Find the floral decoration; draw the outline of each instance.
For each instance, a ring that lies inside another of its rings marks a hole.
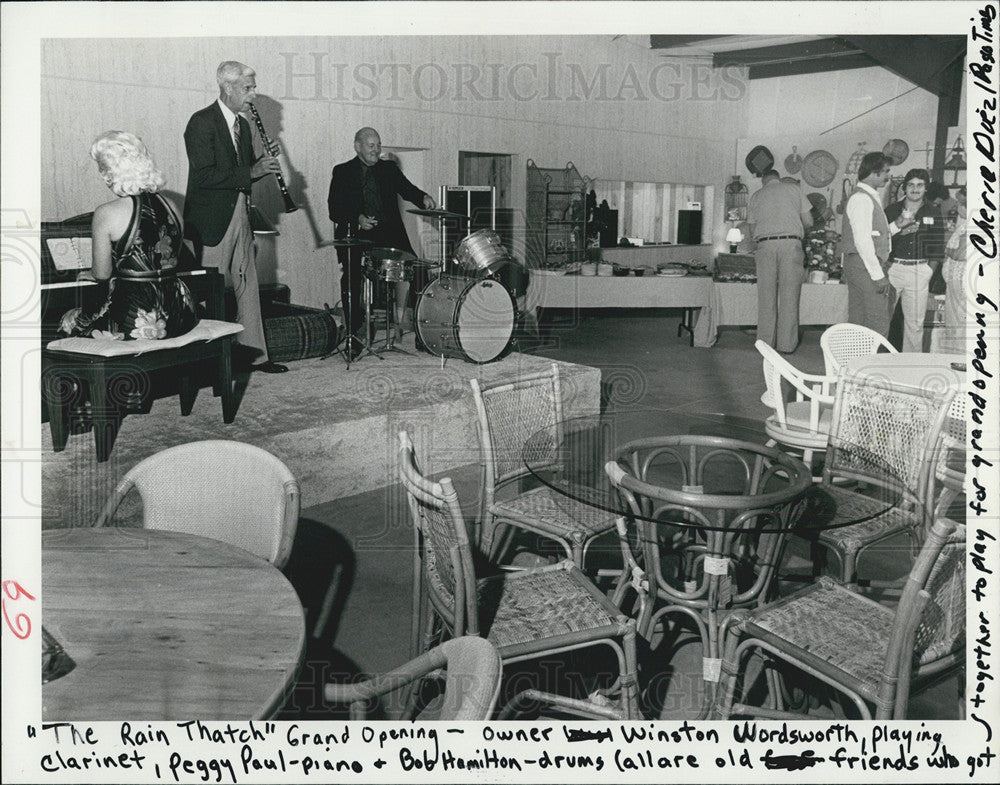
[[[130,338],[137,339],[158,340],[166,337],[166,322],[163,314],[156,310],[145,310],[139,309],[135,319],[135,326],[130,334]]]
[[[839,277],[841,272],[841,262],[836,250],[840,240],[840,233],[820,227],[807,232],[804,242],[805,262],[808,271],[818,271],[827,273],[831,277]]]

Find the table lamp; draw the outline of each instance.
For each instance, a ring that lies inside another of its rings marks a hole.
[[[730,253],[736,253],[738,244],[744,239],[742,233],[738,227],[734,226],[729,229],[726,236],[726,241],[730,244]]]

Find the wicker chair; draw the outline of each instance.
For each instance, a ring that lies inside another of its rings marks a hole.
[[[449,721],[480,721],[490,719],[495,709],[502,676],[502,663],[494,645],[485,639],[473,636],[465,636],[446,641],[389,673],[358,683],[340,685],[328,684],[324,686],[324,697],[327,702],[335,704],[349,704],[350,720],[365,720],[365,705],[374,698],[409,685],[441,669],[447,669],[442,703],[435,719]]]
[[[862,719],[906,719],[910,693],[964,667],[965,606],[964,601],[965,555],[965,527],[944,520],[934,523],[911,570],[898,605],[893,609],[873,601],[827,578],[756,611],[740,611],[728,619],[722,683],[714,713],[718,719],[749,715],[777,719],[809,719],[805,714],[788,710],[784,680],[774,666],[779,662],[791,664],[850,699]],[[734,701],[738,686],[745,697],[753,685],[745,683],[750,653],[755,650],[765,654],[764,674],[768,689],[768,706],[752,706]]]
[[[539,569],[505,572],[478,580],[466,526],[456,493],[449,477],[434,483],[420,474],[416,466],[413,446],[406,431],[400,433],[400,478],[406,490],[415,528],[419,535],[423,578],[421,585],[429,612],[423,622],[423,649],[430,647],[437,636],[483,635],[496,646],[504,665],[599,645],[609,646],[618,660],[618,676],[606,691],[617,693],[617,700],[606,699],[604,691],[596,691],[588,700],[539,693],[545,701],[569,713],[597,718],[638,719],[635,622],[623,615],[569,560]]]
[[[558,543],[575,565],[582,569],[588,548],[597,537],[614,530],[614,516],[558,494],[544,486],[498,500],[497,493],[531,475],[523,463],[522,451],[529,437],[547,428],[552,429],[552,469],[559,469],[555,449],[560,442],[563,415],[558,364],[553,363],[549,371],[520,377],[517,381],[483,385],[475,378],[471,382],[477,412],[482,464],[482,497],[478,523],[480,528],[479,545],[482,551],[496,558],[501,558],[509,543],[509,538],[496,539],[497,530],[504,526],[527,530]]]
[[[824,359],[826,376],[837,378],[842,365],[850,359],[877,354],[882,348],[892,354],[898,352],[885,337],[867,327],[851,323],[840,323],[828,327],[821,336],[820,343]]]
[[[966,395],[956,395],[953,399],[944,423],[940,438],[940,446],[934,469],[934,515],[935,519],[947,516],[954,501],[964,490],[966,455],[966,433],[967,399]]]
[[[825,450],[829,434],[833,401],[832,391],[836,378],[802,373],[767,344],[758,340],[755,345],[763,360],[763,371],[766,389],[760,400],[775,411],[764,420],[765,430],[770,439],[768,445],[779,444],[801,455],[803,462],[811,468],[814,455]],[[785,401],[785,385],[786,381],[794,392],[794,401]]]
[[[282,461],[260,448],[241,442],[222,440],[206,440],[175,446],[148,457],[129,470],[118,484],[96,522],[97,526],[109,525],[126,496],[134,489],[142,502],[142,523],[145,528],[178,531],[215,538],[238,546],[282,568],[288,560],[298,523],[300,504],[299,484]]]
[[[847,584],[857,584],[857,561],[864,550],[900,533],[908,534],[914,547],[920,544],[927,521],[933,520],[931,475],[939,447],[939,438],[954,392],[929,390],[893,385],[863,377],[842,375],[838,384],[827,453],[820,487],[837,509],[829,525],[812,540],[839,559],[841,581]],[[836,519],[848,515],[861,522],[836,527]]]

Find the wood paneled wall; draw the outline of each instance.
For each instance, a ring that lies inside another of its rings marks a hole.
[[[385,147],[422,152],[423,173],[418,185],[436,197],[439,185],[458,183],[458,150],[514,155],[511,203],[518,209],[524,205],[524,163],[529,156],[543,166],[562,166],[570,160],[588,177],[623,181],[725,183],[738,131],[747,125],[747,86],[734,74],[713,74],[706,83],[703,66],[663,60],[629,39],[615,40],[610,36],[275,37],[271,38],[61,39],[42,42],[42,208],[46,221],[86,212],[110,197],[87,154],[93,137],[110,128],[134,131],[145,140],[168,180],[167,190],[181,199],[185,190],[187,167],[182,135],[188,116],[217,98],[214,72],[221,59],[237,59],[256,68],[260,111],[270,136],[281,143],[289,162],[286,177],[300,210],[286,216],[271,178],[256,185],[254,199],[281,230],[273,250],[276,279],[291,286],[293,301],[316,306],[339,299],[334,249],[325,245],[334,235],[325,204],[332,165],[352,157],[354,130],[367,124],[379,129]]]

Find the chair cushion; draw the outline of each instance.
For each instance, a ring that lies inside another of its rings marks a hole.
[[[124,341],[106,338],[72,337],[56,340],[49,343],[46,348],[50,350],[102,356],[106,357],[136,355],[147,352],[177,348],[199,341],[210,341],[241,332],[244,328],[240,324],[202,318],[192,330],[182,335],[162,340],[141,339]]]
[[[790,429],[798,429],[809,432],[811,430],[810,417],[811,403],[807,401],[794,401],[785,404],[786,421]],[[829,434],[832,415],[832,408],[824,405],[820,410],[818,425],[818,431],[825,434]]]
[[[749,637],[754,637],[756,627],[782,639],[799,649],[828,662],[861,682],[861,692],[873,700],[877,692],[881,670],[884,665],[894,616],[893,610],[875,603],[827,579],[822,581],[778,603],[752,612],[748,620],[741,625]]]
[[[508,500],[497,501],[490,507],[490,512],[499,519],[514,522],[523,527],[538,532],[567,539],[577,539],[580,543],[614,528],[614,515],[554,492],[551,488],[544,486],[526,492]]]

